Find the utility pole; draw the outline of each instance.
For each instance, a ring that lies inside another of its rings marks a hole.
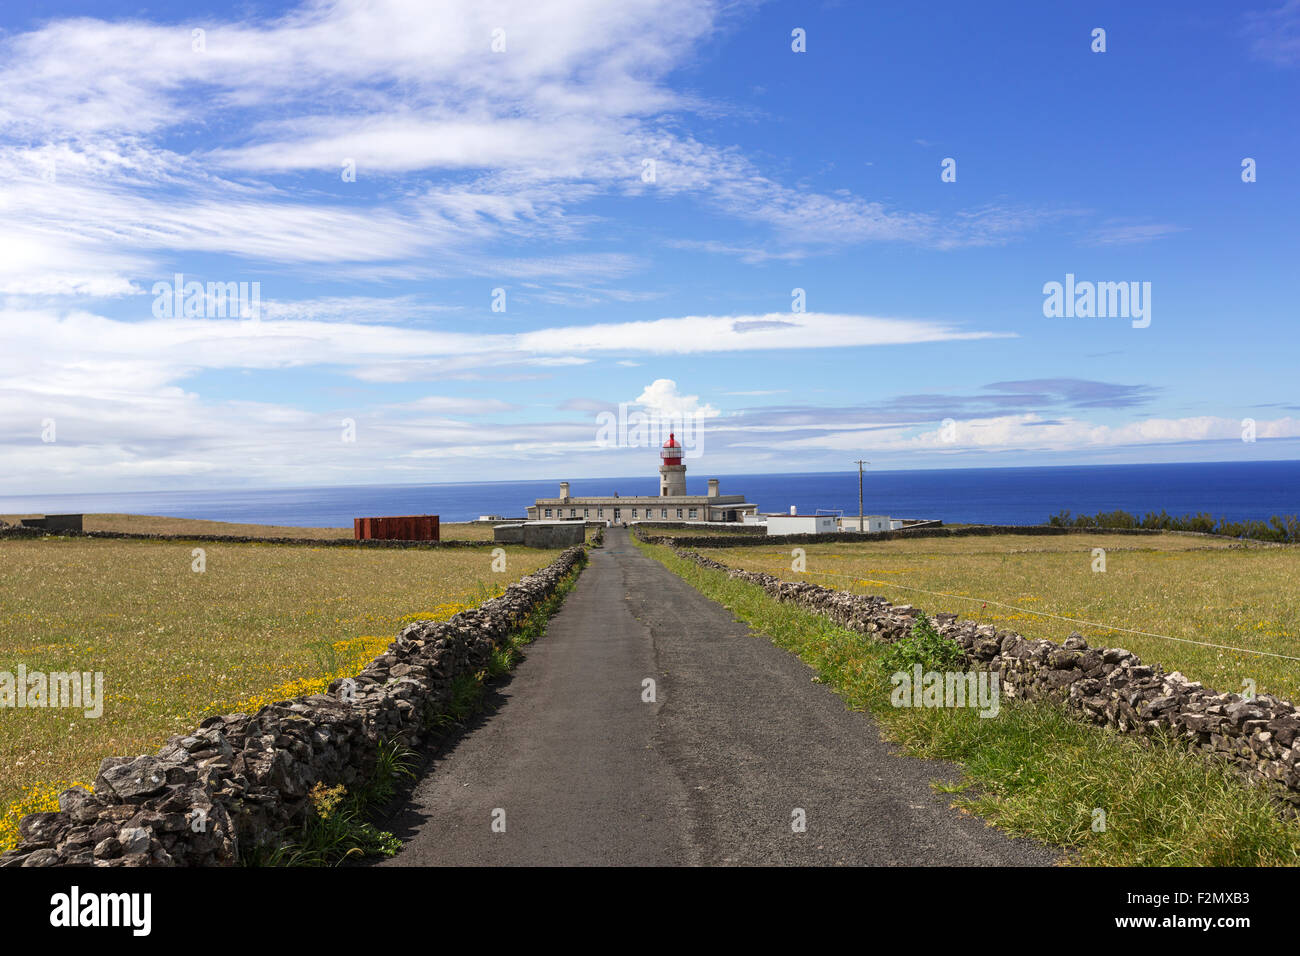
[[[855,462],[859,468],[859,532],[864,532],[863,499],[863,466],[871,463],[862,459]]]

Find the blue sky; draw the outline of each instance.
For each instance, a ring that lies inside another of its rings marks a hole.
[[[654,469],[647,442],[602,442],[600,414],[619,408],[699,426],[693,473],[836,471],[865,456],[877,469],[1294,458],[1300,444],[1300,401],[1295,388],[1300,2],[1089,4],[426,2],[304,3],[9,3],[0,8],[0,435],[1,493],[618,476]],[[1044,284],[1077,280],[1150,284],[1150,325],[1113,317],[1046,318]],[[198,283],[259,283],[256,318],[158,315],[155,289],[178,273]],[[1257,181],[1242,182],[1243,159],[1255,160]],[[956,160],[956,181],[941,180],[943,160]]]

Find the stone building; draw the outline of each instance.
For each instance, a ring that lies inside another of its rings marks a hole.
[[[539,498],[527,510],[528,520],[587,519],[621,523],[635,521],[685,521],[738,522],[757,512],[757,505],[745,501],[745,495],[720,495],[718,479],[709,479],[707,495],[690,495],[686,493],[685,466],[682,461],[682,447],[672,433],[662,447],[658,496],[602,496],[570,497],[568,482],[561,482],[559,498]]]

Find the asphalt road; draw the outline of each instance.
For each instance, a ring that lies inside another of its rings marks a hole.
[[[1046,865],[1058,858],[1055,850],[1007,836],[953,810],[928,781],[956,776],[953,766],[896,755],[867,714],[848,712],[838,697],[812,680],[811,670],[632,546],[625,530],[613,527],[556,616],[506,683],[495,688],[478,724],[439,754],[402,809],[384,824],[406,842],[402,852],[379,865]],[[643,702],[643,680],[655,680],[655,703]],[[807,830],[794,832],[795,810],[803,810]]]

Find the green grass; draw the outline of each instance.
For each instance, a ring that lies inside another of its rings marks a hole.
[[[1267,795],[1226,768],[1178,746],[1122,735],[1070,718],[1060,706],[1045,702],[1025,704],[1003,700],[998,717],[980,718],[974,710],[947,708],[894,708],[889,704],[888,648],[799,608],[776,601],[758,587],[676,557],[666,546],[637,546],[779,646],[798,655],[850,709],[871,712],[885,735],[913,756],[954,761],[962,767],[961,783],[935,787],[953,793],[956,810],[978,815],[1000,829],[1066,848],[1066,861],[1083,865],[1183,866],[1300,865],[1300,824],[1283,820]],[[1096,809],[1105,812],[1105,830],[1093,830]]]
[[[507,547],[507,572],[493,572],[492,547],[424,550],[364,549],[265,544],[50,538],[0,540],[0,670],[103,672],[104,704],[100,718],[61,708],[0,710],[0,850],[14,843],[19,815],[53,808],[57,792],[74,783],[91,784],[103,757],[152,753],[172,734],[185,733],[212,713],[253,712],[266,703],[322,691],[333,678],[353,675],[389,645],[404,624],[421,619],[444,620],[556,559],[559,551]],[[205,551],[205,571],[193,571],[195,546]]]
[[[248,852],[242,862],[249,866],[338,866],[352,857],[375,856],[393,856],[401,847],[401,842],[392,833],[378,829],[367,818],[369,809],[392,798],[400,781],[415,777],[416,754],[398,741],[379,743],[375,769],[365,786],[349,791],[343,784],[329,789],[318,783],[310,792],[307,816],[302,826],[283,843],[274,849],[259,847]]]
[[[375,769],[366,785],[351,792],[341,785],[329,789],[319,784],[311,792],[311,805],[303,825],[276,848],[258,847],[249,851],[242,862],[251,866],[337,866],[353,857],[396,855],[402,844],[392,833],[376,828],[368,818],[372,810],[392,799],[401,780],[414,778],[418,754],[397,741],[380,743]],[[521,648],[543,635],[550,619],[575,584],[585,560],[559,584],[554,592],[518,624],[505,646],[494,650],[485,669],[457,674],[452,681],[450,700],[442,713],[431,716],[431,726],[445,730],[466,720],[483,707],[486,681],[502,676],[521,660]]]
[[[1076,629],[1096,646],[1121,647],[1222,692],[1242,692],[1245,679],[1253,680],[1257,691],[1300,701],[1300,659],[1300,639],[1300,546],[1250,543],[1173,533],[1137,537],[1101,533],[1058,537],[1021,535],[805,545],[807,573],[791,571],[791,546],[761,545],[708,551],[709,555],[733,567],[765,571],[788,580],[808,580],[836,589],[878,595],[896,603],[912,604],[931,614],[945,611],[1019,632],[1027,637],[1060,641]],[[1105,549],[1105,572],[1093,571],[1093,548]],[[1094,623],[1098,626],[1063,621],[1049,614]]]

